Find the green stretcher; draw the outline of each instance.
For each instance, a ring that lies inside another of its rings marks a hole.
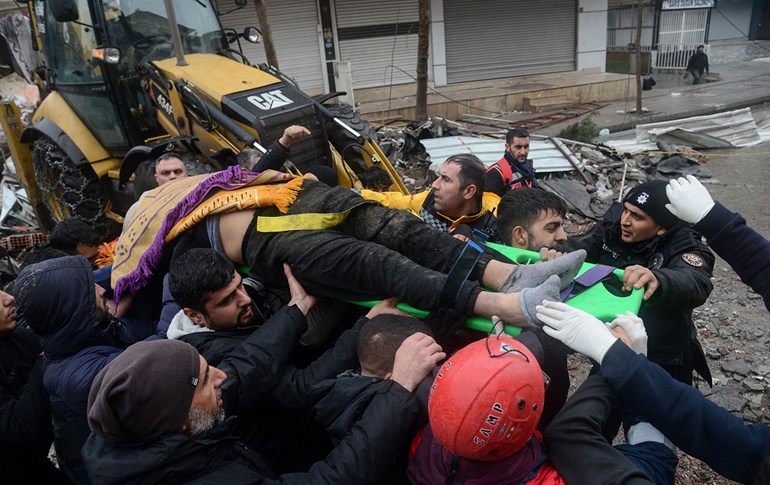
[[[605,322],[611,321],[619,314],[629,311],[637,315],[641,305],[644,289],[633,290],[625,293],[621,290],[623,273],[622,269],[603,270],[593,263],[584,263],[574,280],[578,280],[571,289],[571,294],[564,302],[569,305],[585,311]],[[514,248],[493,243],[486,243],[489,247],[501,253],[518,264],[531,264],[540,260],[540,254],[536,252]],[[493,325],[490,319],[474,315],[466,320],[466,327],[472,329],[488,333],[492,331]],[[417,318],[423,318],[428,315],[429,311],[417,309],[405,303],[398,303],[397,308]],[[350,301],[350,303],[366,307],[372,307],[382,300],[370,300],[368,301]],[[513,337],[521,332],[521,328],[511,325],[505,325],[505,332]],[[607,274],[601,280],[587,286],[580,284],[582,280],[592,281],[603,274]],[[562,297],[566,296],[563,291]]]

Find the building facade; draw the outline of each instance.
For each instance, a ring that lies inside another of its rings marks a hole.
[[[589,68],[604,70],[606,46],[607,0],[541,0],[537,2],[522,0],[431,0],[431,22],[429,68],[429,80],[436,86],[472,81],[579,70]],[[291,1],[265,0],[280,69],[297,81],[301,88],[310,94],[342,90],[357,89],[415,82],[416,74],[419,11],[417,0],[295,0]],[[235,0],[217,0],[223,26],[241,31],[247,25],[259,26],[253,3],[235,11]],[[262,45],[244,44],[244,52],[253,63],[266,62]]]

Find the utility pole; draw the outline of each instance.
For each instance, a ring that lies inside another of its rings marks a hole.
[[[428,70],[430,19],[430,0],[419,0],[419,19],[418,42],[417,67],[416,116],[417,121],[423,121],[427,119],[427,92]]]
[[[643,90],[642,71],[642,48],[641,44],[644,0],[638,0],[637,12],[636,41],[635,45],[636,49],[636,82],[637,86],[636,101],[636,115],[642,115],[642,94]]]
[[[267,64],[276,68],[279,68],[277,55],[273,41],[271,29],[267,11],[264,0],[254,0],[255,7],[261,32],[266,56]]]

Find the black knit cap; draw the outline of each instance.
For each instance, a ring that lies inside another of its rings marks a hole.
[[[665,207],[669,202],[666,191],[667,182],[660,180],[653,180],[641,184],[631,189],[624,198],[624,202],[627,202],[639,208],[648,214],[662,227],[669,229],[680,220],[675,216]]]
[[[178,340],[158,340],[136,343],[130,346],[108,365],[98,373],[92,384],[88,401],[88,422],[92,431],[107,440],[117,443],[134,443],[180,432],[190,408],[198,381],[200,363],[198,350],[186,343]]]

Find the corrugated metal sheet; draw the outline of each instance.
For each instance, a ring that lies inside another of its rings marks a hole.
[[[441,164],[452,155],[467,153],[475,155],[488,167],[495,163],[503,156],[505,149],[505,140],[479,138],[468,136],[452,136],[421,140],[432,160],[431,169],[437,172]],[[574,169],[557,148],[548,140],[530,139],[530,157],[533,161],[535,169],[538,173],[545,173],[570,171]]]
[[[673,130],[682,130],[699,134],[703,134],[722,139],[737,147],[743,147],[755,145],[763,141],[763,135],[768,136],[763,129],[761,134],[748,107],[740,110],[655,123],[637,125],[635,131],[623,132],[600,138],[603,143],[620,151],[632,153],[647,151],[655,151],[659,149],[654,141],[656,135],[663,134]]]

